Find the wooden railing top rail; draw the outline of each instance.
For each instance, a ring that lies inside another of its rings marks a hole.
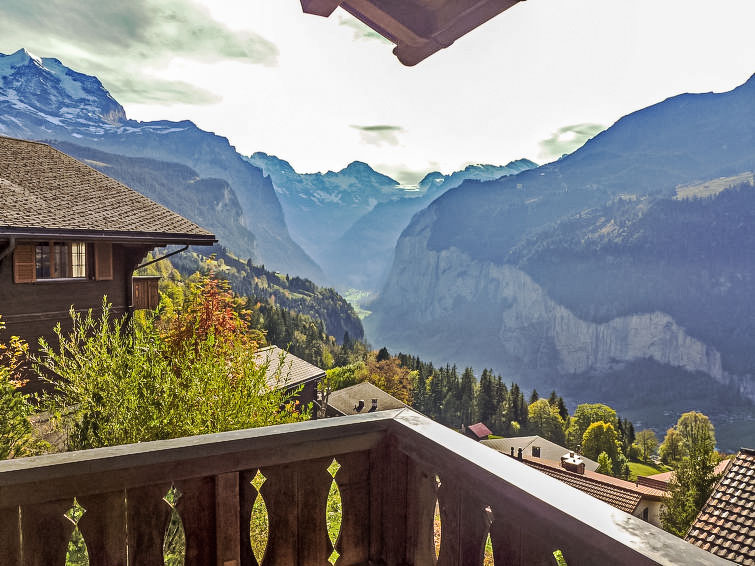
[[[409,409],[397,410],[201,436],[34,457],[0,462],[0,508],[7,508],[201,477],[366,451],[378,447],[387,454],[399,454],[415,473],[438,474],[448,489],[457,489],[460,522],[464,521],[463,506],[470,500],[493,509],[521,527],[522,535],[547,532],[552,548],[579,549],[580,560],[574,564],[602,564],[607,556],[615,557],[615,564],[649,565],[722,566],[730,563],[543,474],[537,473],[523,464],[475,442]],[[395,471],[393,481],[407,481],[400,471]],[[526,546],[523,541],[513,540],[512,545]],[[389,472],[392,465],[384,464],[384,474]]]
[[[619,510],[543,473],[533,474],[531,468],[516,460],[497,452],[411,410],[403,410],[392,419],[391,428],[399,448],[412,459],[422,461],[425,467],[456,476],[484,502],[495,498],[504,501],[506,506],[516,506],[527,511],[533,525],[551,524],[561,526],[568,535],[598,550],[614,552],[619,563],[697,566],[724,566],[731,563],[684,541],[638,518]],[[637,560],[623,561],[623,554],[636,555]]]
[[[132,444],[0,461],[0,507],[35,503],[189,478],[214,475],[258,467],[276,465],[370,449],[384,437],[388,424],[399,411],[393,410],[337,419],[326,419],[166,440]]]

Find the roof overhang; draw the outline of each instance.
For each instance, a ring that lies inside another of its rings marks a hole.
[[[210,246],[217,242],[217,238],[212,233],[208,235],[136,232],[97,231],[57,229],[53,228],[25,228],[4,227],[0,226],[0,238],[35,239],[41,238],[66,240],[77,239],[88,241],[107,241],[119,243],[150,245],[156,247],[162,247],[168,245],[183,245]]]
[[[455,40],[523,0],[301,0],[302,9],[306,13],[329,17],[338,6],[342,8],[396,45],[393,52],[403,65],[413,66],[439,50],[451,45]]]

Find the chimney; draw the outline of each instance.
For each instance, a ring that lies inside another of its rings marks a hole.
[[[370,411],[377,411],[378,405],[378,400],[377,398],[373,398],[372,401],[372,405]]]
[[[585,470],[585,464],[579,455],[572,451],[568,452],[570,453],[561,457],[561,465],[565,470],[581,474],[583,475]]]
[[[364,400],[362,400],[360,399],[358,403],[359,404],[354,407],[355,412],[361,412],[365,405]]]

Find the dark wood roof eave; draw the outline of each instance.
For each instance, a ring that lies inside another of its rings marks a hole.
[[[174,244],[205,246],[210,246],[218,241],[216,235],[208,233],[207,235],[153,232],[131,232],[78,230],[47,228],[24,228],[4,227],[0,226],[0,238],[5,239],[12,237],[19,239],[37,239],[41,238],[66,240],[75,239],[94,241],[108,241],[121,243],[150,244],[159,247]]]

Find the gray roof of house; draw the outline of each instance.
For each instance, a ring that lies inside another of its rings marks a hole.
[[[86,238],[117,240],[137,240],[204,245],[213,244],[215,236],[189,220],[83,163],[43,143],[0,137],[0,234],[21,236],[70,235]]]
[[[254,356],[256,364],[267,364],[266,374],[268,385],[274,389],[288,388],[297,386],[314,379],[324,378],[325,374],[324,370],[276,346],[272,346],[259,349]]]
[[[571,451],[567,448],[559,445],[539,436],[535,435],[534,436],[512,437],[507,438],[482,440],[481,443],[498,451],[505,454],[510,455],[511,447],[514,448],[515,457],[519,448],[522,448],[524,457],[533,460],[532,447],[540,447],[540,459],[559,462],[561,457]],[[595,471],[600,465],[596,462],[583,456],[579,456],[585,464],[585,469],[589,471]]]
[[[377,411],[395,409],[407,407],[404,403],[369,382],[363,382],[358,384],[335,391],[329,394],[327,405],[344,415],[351,415],[372,412],[372,399],[378,399]],[[360,399],[364,401],[364,406],[361,410],[357,410]]]

